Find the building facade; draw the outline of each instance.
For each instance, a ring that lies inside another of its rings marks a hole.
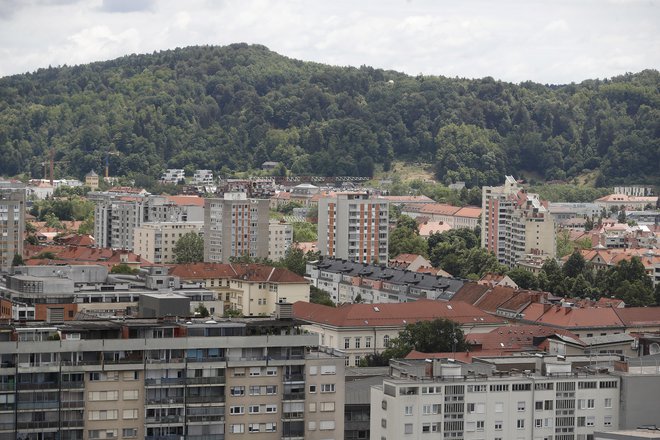
[[[248,199],[245,193],[225,193],[223,198],[205,199],[204,212],[204,260],[208,262],[221,262],[228,263],[231,257],[237,258],[244,256],[264,259],[268,257],[269,245],[269,201],[265,199]]]
[[[540,200],[538,195],[528,193],[523,189],[519,187],[517,181],[511,176],[506,176],[504,185],[497,187],[483,187],[481,245],[496,255],[500,263],[513,267],[528,254],[540,253],[551,259],[556,255],[556,237],[554,217],[548,211],[546,202]]]
[[[293,226],[289,223],[278,221],[271,221],[269,224],[269,244],[268,259],[272,261],[280,261],[285,257],[293,242]]]
[[[318,203],[318,248],[323,256],[364,263],[388,262],[389,213],[389,202],[382,199],[373,198],[367,193],[341,193],[333,197],[321,198]]]
[[[187,233],[192,232],[199,234],[203,231],[203,222],[155,222],[151,223],[144,223],[134,229],[133,240],[134,240],[132,248],[134,253],[155,264],[172,263],[176,260],[174,253],[174,249],[178,240]]]
[[[593,436],[594,431],[615,430],[619,425],[619,408],[620,380],[617,376],[592,370],[576,373],[568,361],[554,361],[541,357],[538,361],[539,367],[523,371],[512,370],[506,371],[495,370],[495,365],[484,363],[461,364],[449,361],[396,361],[391,364],[391,375],[382,385],[373,387],[371,395],[371,438],[390,439],[415,439],[419,438],[475,440],[479,439],[506,440],[552,439],[557,440],[585,440]]]
[[[289,320],[242,320],[181,323],[142,319],[121,321],[72,322],[64,326],[2,326],[0,332],[0,439],[66,440],[101,439],[161,439],[212,440],[239,439],[256,433],[260,439],[316,439],[339,438],[343,437],[344,369],[342,357],[315,350],[315,337],[304,334],[294,322]]]
[[[6,188],[0,188],[0,271],[7,271],[11,268],[14,256],[23,254],[23,243],[25,223],[25,209],[26,197],[25,188],[19,187],[8,187]]]

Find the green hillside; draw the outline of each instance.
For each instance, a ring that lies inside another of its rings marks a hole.
[[[159,175],[164,167],[210,168],[223,173],[259,168],[265,160],[280,161],[295,174],[342,175],[372,175],[375,163],[387,170],[394,159],[434,163],[436,175],[441,181],[465,180],[470,186],[501,182],[502,174],[525,170],[549,180],[561,180],[593,172],[597,184],[632,183],[660,183],[660,76],[656,70],[562,86],[546,86],[530,82],[517,85],[487,78],[476,80],[423,76],[416,77],[369,67],[336,67],[290,59],[258,46],[239,44],[223,47],[190,47],[72,67],[39,69],[36,73],[0,78],[0,174],[41,176],[49,149],[54,147],[58,173],[81,177],[92,168],[101,173],[107,151],[120,153],[109,156],[113,175]]]

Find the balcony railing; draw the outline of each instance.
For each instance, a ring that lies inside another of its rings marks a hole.
[[[189,415],[186,420],[190,423],[215,422],[221,422],[225,420],[225,416],[223,415]]]
[[[145,419],[146,423],[169,424],[179,424],[184,422],[184,417],[180,415],[179,416],[175,415],[171,415],[167,416],[153,417],[148,417]]]
[[[53,428],[59,428],[59,421],[20,421],[16,424],[18,429],[24,429],[35,430]]]
[[[284,393],[283,396],[283,400],[304,400],[305,396],[305,392],[295,392],[293,393]]]
[[[183,396],[177,396],[177,397],[155,398],[147,398],[147,405],[164,404],[182,404],[184,400]]]
[[[145,379],[145,386],[151,386],[172,385],[183,385],[187,379],[181,378],[152,378],[150,379]]]
[[[221,403],[226,401],[224,395],[213,395],[211,396],[190,396],[186,398],[186,403],[194,404],[197,403]]]
[[[216,377],[195,377],[187,378],[186,381],[188,385],[195,385],[216,384],[223,384],[227,381],[225,376],[218,376]]]

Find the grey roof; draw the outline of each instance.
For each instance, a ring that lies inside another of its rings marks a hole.
[[[377,265],[360,263],[356,263],[344,260],[340,260],[324,259],[315,266],[319,269],[327,272],[340,273],[351,276],[358,276],[369,279],[378,280],[392,284],[399,285],[404,285],[428,291],[434,291],[443,292],[438,295],[439,299],[450,299],[463,285],[465,281],[461,279],[445,277],[428,274],[413,272],[408,270]]]
[[[584,342],[585,345],[597,345],[614,343],[623,342],[632,342],[635,338],[628,334],[624,333],[618,334],[611,334],[602,336],[584,337],[579,338]]]
[[[370,391],[372,386],[378,385],[382,385],[383,378],[388,376],[386,374],[381,376],[375,376],[354,380],[346,383],[345,392],[345,405],[370,405]]]

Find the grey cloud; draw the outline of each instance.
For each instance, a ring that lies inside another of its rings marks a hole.
[[[113,13],[123,13],[147,11],[153,10],[154,2],[153,0],[103,0],[101,8],[102,11]]]

